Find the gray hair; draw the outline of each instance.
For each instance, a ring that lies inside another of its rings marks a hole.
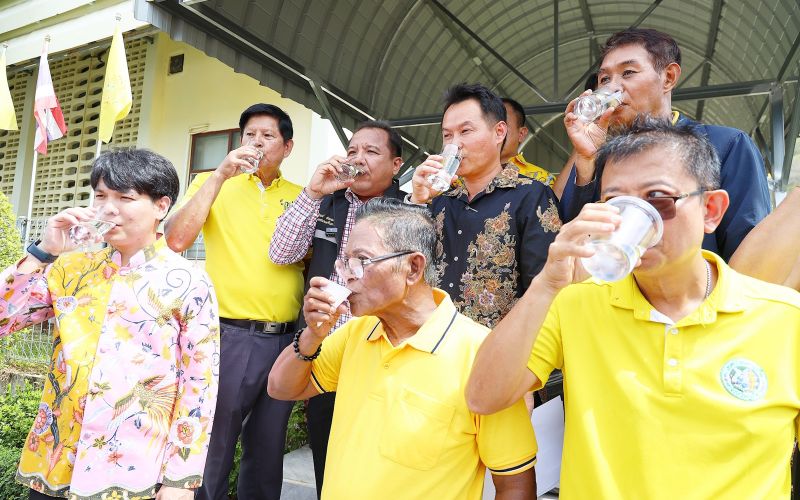
[[[697,180],[700,187],[705,190],[720,189],[720,162],[716,151],[705,135],[700,132],[692,125],[672,125],[669,121],[645,115],[638,115],[630,126],[614,131],[615,135],[600,147],[596,156],[595,163],[598,180],[602,178],[602,173],[607,163],[623,160],[651,149],[659,147],[675,155],[681,162],[687,173]]]
[[[436,274],[434,266],[434,258],[436,242],[436,232],[434,223],[427,209],[412,205],[405,204],[398,199],[375,197],[357,209],[355,219],[356,223],[364,221],[371,223],[381,237],[383,243],[391,252],[412,251],[421,253],[426,259],[424,274],[424,280],[429,286],[434,286],[436,282]]]

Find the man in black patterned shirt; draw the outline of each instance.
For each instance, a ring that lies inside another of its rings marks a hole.
[[[525,291],[546,260],[548,249],[561,225],[557,207],[558,200],[550,188],[519,173],[517,166],[500,164],[500,153],[507,134],[506,111],[500,98],[481,85],[462,85],[450,88],[446,94],[442,130],[443,144],[453,143],[459,146],[462,156],[456,183],[444,193],[435,192],[427,178],[442,167],[442,156],[433,155],[417,168],[412,180],[413,192],[408,199],[413,204],[430,204],[438,234],[437,257],[438,286],[448,292],[461,313],[491,328],[502,318]]]

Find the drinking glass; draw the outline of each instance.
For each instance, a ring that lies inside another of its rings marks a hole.
[[[106,205],[101,205],[97,210],[94,217],[88,220],[79,222],[78,224],[71,227],[69,231],[69,237],[71,241],[76,247],[85,249],[102,242],[105,234],[113,228],[116,224],[108,220],[113,217]]]
[[[443,167],[437,172],[428,176],[427,180],[430,182],[433,189],[439,192],[443,192],[450,188],[451,183],[460,165],[461,159],[461,155],[457,145],[452,143],[444,146],[443,151],[441,152]]]
[[[621,103],[622,95],[622,91],[612,91],[608,89],[601,88],[591,94],[579,98],[575,104],[573,112],[584,122],[592,122],[599,118],[609,107],[617,107]]]
[[[593,277],[606,281],[618,281],[631,273],[638,260],[645,251],[658,243],[663,235],[663,222],[657,210],[650,204],[640,198],[629,196],[617,196],[605,202],[619,208],[622,220],[618,228],[610,235],[592,238],[589,243],[595,248],[595,253],[592,257],[580,259],[584,267]]]

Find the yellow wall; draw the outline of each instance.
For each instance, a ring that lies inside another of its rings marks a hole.
[[[307,182],[311,131],[312,111],[296,102],[283,98],[273,90],[262,86],[254,79],[246,75],[235,73],[233,69],[184,43],[172,41],[165,33],[158,33],[148,55],[143,93],[138,146],[149,148],[169,158],[175,165],[185,188],[189,164],[190,134],[195,133],[237,128],[240,114],[249,105],[259,102],[275,104],[291,115],[294,131],[294,149],[282,166],[283,175],[291,181],[303,185]],[[184,53],[184,67],[181,73],[168,76],[169,57]]]

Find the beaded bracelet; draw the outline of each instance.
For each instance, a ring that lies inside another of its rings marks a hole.
[[[294,338],[293,344],[293,348],[297,358],[309,362],[314,360],[320,355],[321,351],[321,344],[313,355],[309,356],[304,355],[300,352],[299,343],[300,336],[304,330],[301,329],[295,333]]]

